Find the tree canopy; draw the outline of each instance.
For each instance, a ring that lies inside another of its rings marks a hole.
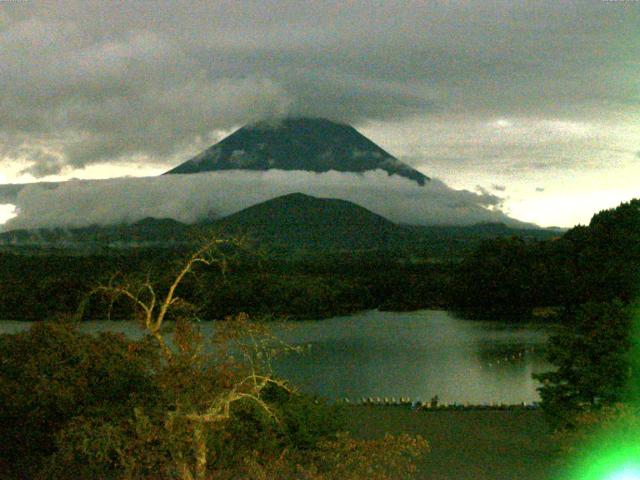
[[[191,288],[188,281],[200,266],[226,269],[227,255],[221,246],[231,242],[215,239],[167,271],[158,283],[153,276],[112,276],[110,282],[95,287],[92,294],[104,297],[109,305],[125,300],[132,305],[130,312],[146,334],[139,342],[113,334],[85,335],[78,330],[77,319],[37,323],[25,332],[0,337],[0,466],[9,478],[120,478],[124,479],[173,478],[184,480],[203,480],[209,478],[301,478],[314,479],[373,478],[382,479],[409,478],[414,470],[414,460],[428,451],[427,442],[420,437],[399,436],[370,441],[355,440],[340,431],[340,409],[304,395],[270,371],[270,358],[284,347],[272,338],[264,324],[251,322],[244,313],[217,322],[213,338],[203,339],[195,322],[199,308],[183,295]]]

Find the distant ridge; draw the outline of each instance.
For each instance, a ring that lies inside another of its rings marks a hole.
[[[353,126],[319,118],[290,118],[274,121],[264,121],[244,126],[216,144],[166,173],[171,174],[184,174],[235,169],[248,170],[266,170],[273,169],[324,172],[332,170],[343,172],[363,172],[379,169],[385,171],[390,175],[398,175],[412,180],[423,186],[429,178],[416,170],[405,164],[361,134]]]
[[[169,244],[177,242],[183,242],[188,235],[190,226],[169,218],[156,219],[148,217],[131,224],[125,224],[106,226],[95,225],[86,227],[72,228],[54,228],[18,229],[0,233],[0,244],[11,245],[39,245],[44,246],[49,245],[72,246],[91,243],[100,244],[132,244],[136,243],[159,244]]]
[[[436,255],[450,254],[451,249],[459,251],[484,239],[517,235],[528,239],[544,239],[558,237],[562,232],[539,229],[514,229],[500,223],[484,223],[468,226],[414,226],[397,224],[365,208],[346,200],[314,197],[300,193],[291,193],[257,204],[223,218],[189,225],[170,219],[146,218],[129,225],[99,226],[24,230],[20,229],[0,233],[0,245],[4,250],[23,247],[42,248],[62,248],[95,251],[107,247],[117,248],[190,246],[206,229],[213,228],[223,235],[245,234],[258,245],[276,249],[281,252],[311,251],[316,252],[375,250],[415,252],[432,252]]]

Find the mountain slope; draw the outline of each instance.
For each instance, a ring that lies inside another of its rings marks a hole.
[[[429,178],[400,161],[350,126],[324,119],[312,118],[296,118],[269,122],[260,122],[245,126],[188,161],[165,173],[168,174],[184,174],[235,169],[256,170],[280,169],[285,170],[301,170],[319,172],[334,170],[344,172],[361,172],[379,169],[386,171],[390,175],[395,174],[415,181],[422,186]]]
[[[258,242],[289,248],[346,249],[360,249],[383,248],[403,233],[402,227],[354,203],[337,199],[318,198],[294,192],[247,208],[214,223],[228,233],[239,232],[246,232]]]

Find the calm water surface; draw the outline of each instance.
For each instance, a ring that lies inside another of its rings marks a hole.
[[[282,322],[274,324],[274,333],[287,343],[305,347],[302,353],[293,353],[277,358],[273,365],[276,372],[298,386],[304,391],[332,399],[347,397],[354,399],[365,397],[405,397],[426,400],[437,394],[441,402],[508,403],[531,402],[539,399],[536,388],[540,385],[531,378],[531,374],[548,370],[552,367],[544,360],[544,348],[549,332],[548,327],[537,325],[508,325],[504,323],[460,319],[445,311],[424,310],[403,313],[371,311],[319,321]],[[134,324],[127,322],[96,321],[83,323],[82,331],[118,331],[135,338],[142,334]],[[27,328],[29,324],[18,322],[0,322],[0,332],[11,332]],[[211,331],[212,323],[202,323],[203,332]]]

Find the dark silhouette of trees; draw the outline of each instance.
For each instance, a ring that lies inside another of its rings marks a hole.
[[[447,293],[447,304],[458,308],[476,310],[500,310],[526,312],[537,306],[560,306],[572,308],[587,302],[608,302],[619,299],[628,304],[637,296],[640,283],[640,200],[636,199],[612,209],[603,211],[593,216],[589,226],[577,226],[555,240],[528,242],[518,238],[487,240],[463,259],[454,269]]]
[[[553,371],[533,376],[543,383],[540,391],[543,408],[555,426],[571,426],[579,413],[606,405],[611,405],[626,398],[631,366],[629,356],[631,345],[632,320],[631,309],[619,300],[607,303],[584,303],[574,312],[567,314],[557,333],[550,338],[547,357],[558,369]]]

